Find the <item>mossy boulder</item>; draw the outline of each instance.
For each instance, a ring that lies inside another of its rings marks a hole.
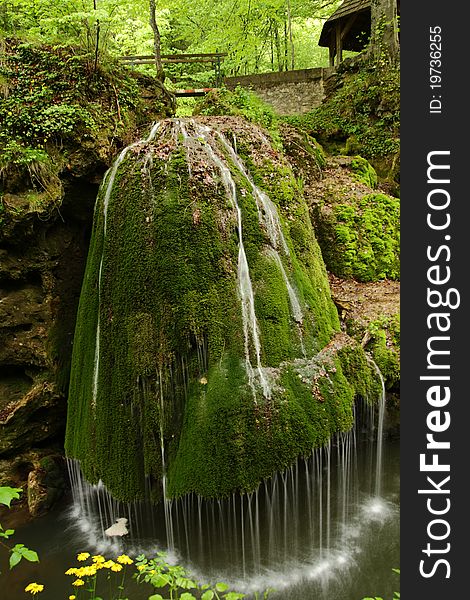
[[[135,144],[107,176],[97,201],[93,231],[75,333],[66,440],[66,454],[79,460],[85,476],[92,482],[102,479],[115,497],[129,501],[144,495],[153,481],[155,497],[160,493],[159,480],[165,472],[170,496],[194,492],[210,498],[255,489],[261,480],[325,443],[334,432],[351,429],[355,395],[379,395],[361,346],[354,344],[357,372],[349,379],[351,356],[339,350],[352,341],[338,340],[339,321],[331,296],[326,273],[302,191],[285,158],[271,146],[265,133],[237,118],[222,118],[193,122],[163,121],[154,140]],[[240,159],[235,157],[229,143],[235,139]],[[249,291],[243,253],[246,260],[253,295]],[[261,380],[269,382],[269,394]],[[300,306],[294,310],[293,295]]]
[[[333,274],[342,278],[354,278],[360,281],[376,281],[382,279],[399,279],[400,267],[400,226],[399,215],[400,203],[398,199],[372,187],[377,183],[374,169],[362,157],[333,157],[328,160],[321,181],[309,183],[309,202],[317,236],[327,268]]]

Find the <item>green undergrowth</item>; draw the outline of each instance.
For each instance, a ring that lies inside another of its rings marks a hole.
[[[169,494],[176,496],[193,491],[207,497],[254,489],[261,480],[327,441],[334,431],[347,431],[352,425],[352,405],[356,394],[369,394],[360,377],[349,382],[340,353],[322,351],[339,329],[337,313],[331,299],[326,272],[300,189],[287,165],[271,163],[268,157],[248,152],[248,135],[239,137],[246,165],[278,206],[289,254],[280,253],[282,265],[298,295],[303,314],[302,323],[294,323],[283,273],[260,223],[250,184],[234,167],[233,172],[243,223],[243,241],[251,275],[261,344],[261,360],[272,386],[271,398],[265,398],[258,388],[255,398],[245,368],[243,325],[237,279],[239,244],[236,212],[220,180],[220,173],[204,160],[193,165],[189,176],[184,150],[166,138],[135,149],[119,167],[107,208],[106,233],[104,237],[104,184],[97,206],[79,310],[73,351],[66,444],[67,455],[79,459],[86,477],[92,482],[101,478],[116,497],[128,501],[144,495],[146,475],[155,482],[162,476],[161,435],[164,439]],[[256,367],[254,348],[250,349],[250,363]],[[311,359],[303,359],[301,336],[306,353]],[[98,319],[100,335],[96,346]]]
[[[166,114],[168,109],[164,97],[154,99],[155,105],[151,111],[141,97],[142,85],[153,86],[149,78],[134,75],[115,61],[103,59],[95,69],[90,56],[80,47],[37,44],[16,39],[6,39],[2,46],[3,51],[0,66],[0,85],[2,89],[2,98],[0,102],[0,176],[2,192],[8,195],[31,195],[28,208],[23,201],[21,210],[46,213],[59,205],[63,195],[62,178],[86,175],[87,170],[95,171],[103,168],[115,152],[120,140],[136,127],[151,120],[153,114]]]

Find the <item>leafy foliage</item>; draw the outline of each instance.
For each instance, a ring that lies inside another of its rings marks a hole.
[[[228,590],[230,586],[223,582],[218,582],[213,585],[207,584],[202,584],[194,579],[181,565],[172,565],[167,561],[165,553],[159,552],[154,559],[148,559],[142,554],[135,559],[138,572],[135,576],[138,582],[146,582],[150,584],[156,589],[165,590],[171,600],[208,600],[241,600],[247,597],[246,594]],[[149,600],[166,600],[160,593],[150,595]],[[262,598],[266,600],[273,590],[267,589],[262,594]],[[254,596],[255,600],[260,599],[260,592],[255,592]],[[192,590],[190,592],[182,590]]]
[[[29,549],[23,543],[18,543],[11,547],[6,543],[2,541],[3,538],[6,542],[16,532],[12,529],[6,529],[5,531],[0,523],[0,545],[9,552],[9,565],[11,569],[18,565],[23,558],[30,562],[39,562],[38,554],[34,551]],[[0,503],[10,508],[11,502],[16,499],[20,499],[21,488],[14,488],[7,486],[0,486]]]
[[[223,51],[229,53],[224,66],[228,74],[241,74],[261,71],[324,66],[328,65],[328,50],[312,44],[312,39],[318,39],[323,22],[339,4],[339,0],[245,0],[234,3],[230,0],[201,0],[197,3],[187,0],[160,0],[157,4],[157,18],[162,40],[162,51],[167,53]],[[95,4],[90,0],[66,0],[59,2],[36,0],[32,3],[25,0],[11,0],[3,5],[0,29],[6,35],[20,35],[43,42],[81,44],[91,55],[98,51],[99,59],[106,51],[117,55],[153,53],[152,34],[148,19],[148,0],[101,0]],[[206,69],[197,64],[189,65],[170,65],[167,69],[169,77],[196,81]],[[221,23],[224,23],[224,36],[220,34]]]
[[[0,504],[10,507],[11,501],[15,499],[19,499],[21,491],[21,488],[14,488],[6,486],[7,487],[0,487]]]
[[[2,221],[12,215],[11,202],[7,195],[25,193],[26,203],[21,203],[21,210],[50,214],[62,201],[64,176],[80,176],[89,169],[103,168],[115,152],[114,144],[119,145],[119,139],[145,119],[152,120],[156,114],[165,114],[168,107],[164,91],[150,78],[132,73],[115,61],[108,59],[108,63],[101,63],[95,71],[89,55],[82,47],[25,42],[10,38],[3,42],[3,57],[0,63],[0,78],[3,88],[3,97],[0,101],[0,182],[4,196],[2,200]],[[142,97],[142,88],[147,86],[152,97],[152,106]]]

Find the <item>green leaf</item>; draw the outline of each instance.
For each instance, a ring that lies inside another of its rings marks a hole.
[[[214,597],[214,593],[212,590],[208,590],[201,596],[201,600],[212,600]]]
[[[216,591],[221,592],[227,591],[229,588],[230,587],[226,584],[222,582],[218,582],[215,587]]]
[[[226,600],[241,600],[241,599],[246,597],[246,595],[242,593],[233,592],[229,592],[223,596]]]
[[[19,495],[23,490],[20,488],[14,488],[6,486],[7,487],[0,487],[0,504],[6,505],[6,506],[10,507],[10,504],[13,499],[19,499]]]
[[[180,596],[180,600],[196,600],[195,596],[192,594],[188,592],[185,592]]]
[[[147,599],[150,600],[164,600],[164,598],[159,594],[154,594]]]
[[[187,578],[183,577],[177,577],[176,580],[176,585],[184,589],[194,589],[197,587],[195,583],[191,580]]]
[[[398,568],[393,568],[392,571],[397,574],[400,574],[400,569]]]
[[[21,553],[22,553],[23,549],[25,548],[24,544],[20,543],[19,543],[14,546],[13,551],[15,551]]]
[[[160,574],[155,574],[157,575],[152,576],[151,581],[152,585],[157,588],[162,588],[169,584],[170,581],[169,578],[164,576]]]
[[[39,558],[37,553],[35,551],[28,549],[23,549],[22,554],[24,558],[31,562],[39,562]]]
[[[4,532],[6,534],[4,535],[10,536],[14,534],[15,530],[11,529],[9,529]]]
[[[10,566],[10,570],[11,569],[17,565],[21,560],[22,559],[22,555],[19,553],[15,551],[13,551],[10,556],[9,562]]]

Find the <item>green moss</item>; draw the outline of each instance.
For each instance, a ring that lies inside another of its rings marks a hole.
[[[373,281],[386,278],[391,279],[399,279],[399,250],[400,246],[399,227],[399,199],[379,193],[365,195],[360,200],[353,197],[343,202],[334,203],[325,211],[317,208],[316,217],[318,236],[327,268],[338,277],[353,278],[363,281]]]
[[[374,402],[381,392],[381,385],[375,373],[371,368],[363,349],[360,345],[349,345],[340,349],[338,353],[338,357],[341,363],[342,370],[349,383],[354,389],[357,395],[370,403]]]
[[[369,162],[365,159],[360,156],[355,156],[352,160],[351,165],[351,169],[356,176],[358,180],[373,189],[377,187],[377,174],[375,170]]]
[[[392,388],[396,386],[400,379],[400,316],[398,314],[392,317],[378,319],[371,322],[368,327],[368,331],[370,335],[370,340],[367,346],[367,350],[371,353],[381,372],[386,382],[387,388]]]
[[[176,496],[193,491],[204,496],[223,496],[235,490],[253,490],[263,478],[291,464],[299,454],[309,454],[313,447],[325,443],[334,432],[351,428],[353,399],[365,386],[360,376],[347,380],[340,358],[331,353],[303,359],[302,336],[307,357],[315,356],[339,328],[338,317],[330,296],[326,272],[299,186],[288,167],[246,154],[251,172],[277,204],[289,253],[274,253],[260,219],[251,186],[240,172],[233,169],[243,224],[243,240],[255,297],[255,308],[262,348],[261,361],[273,388],[270,399],[259,393],[254,397],[245,366],[245,343],[237,279],[239,248],[237,215],[216,169],[207,164],[189,174],[185,151],[171,137],[166,156],[157,158],[152,146],[137,147],[119,167],[107,208],[106,232],[104,236],[104,185],[96,205],[94,226],[80,303],[73,351],[66,447],[67,454],[80,460],[84,474],[91,482],[101,478],[115,497],[128,501],[143,495],[146,478],[156,482],[162,476],[161,435],[164,439],[169,494]],[[285,276],[296,291],[302,310],[302,323],[294,323]],[[99,313],[99,353],[95,344]],[[256,369],[256,358],[251,347],[251,363]],[[156,148],[166,147],[162,138]]]
[[[192,492],[208,497],[229,495],[233,490],[253,491],[261,480],[290,465],[299,456],[308,456],[314,447],[324,445],[335,432],[349,430],[353,423],[353,401],[358,392],[342,371],[342,359],[328,357],[324,362],[304,361],[296,366],[285,364],[281,367],[278,392],[272,400],[261,405],[253,405],[252,398],[245,388],[239,386],[238,376],[244,376],[237,358],[227,356],[217,373],[209,373],[207,386],[194,387],[188,401],[178,452],[169,472],[170,494],[176,496]],[[364,360],[358,379],[363,375],[370,378],[371,372]],[[355,352],[364,354],[359,345]]]

